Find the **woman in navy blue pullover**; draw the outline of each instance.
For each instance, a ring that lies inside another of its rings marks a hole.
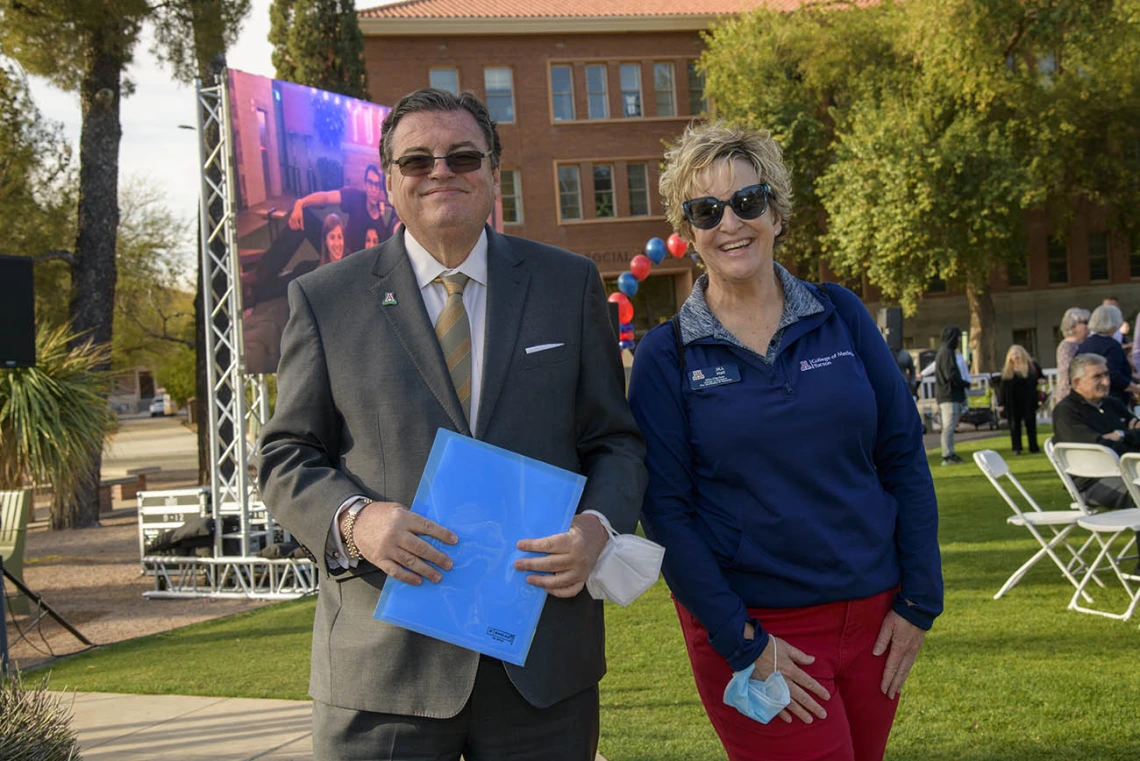
[[[631,381],[630,403],[648,444],[649,486],[641,518],[647,534],[666,548],[663,572],[674,596],[699,694],[731,761],[770,759],[868,760],[882,758],[896,708],[898,692],[934,619],[943,607],[935,496],[922,443],[922,427],[912,396],[874,322],[855,294],[838,286],[820,287],[797,279],[773,260],[773,250],[792,214],[791,181],[778,147],[767,133],[715,123],[689,128],[667,155],[660,192],[673,228],[695,248],[706,268],[676,318],[648,332],[638,348]],[[773,684],[775,668],[789,687],[790,704],[766,725],[726,704],[725,688],[734,675],[751,669],[751,678]]]
[[[1134,379],[1134,371],[1121,345],[1113,336],[1123,324],[1122,313],[1118,307],[1108,304],[1102,304],[1093,311],[1089,319],[1088,326],[1090,334],[1077,348],[1077,354],[1091,353],[1100,355],[1105,358],[1110,374],[1110,395],[1118,399],[1127,407],[1131,408],[1131,398],[1140,388]]]

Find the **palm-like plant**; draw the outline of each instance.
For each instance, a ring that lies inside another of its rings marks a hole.
[[[74,337],[67,325],[56,327],[41,327],[37,334],[37,367],[0,370],[0,490],[22,488],[29,483],[52,483],[55,495],[52,507],[52,528],[62,528],[72,525],[65,514],[65,501],[90,470],[95,456],[101,451],[105,435],[113,427],[114,417],[107,404],[108,373],[95,371],[109,362],[109,348],[88,341],[68,346]]]

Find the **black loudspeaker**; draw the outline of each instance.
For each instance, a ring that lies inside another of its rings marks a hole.
[[[33,264],[31,259],[23,257],[0,256],[0,367],[33,367],[35,363],[35,334]]]
[[[613,302],[607,302],[608,310],[611,326],[613,330],[616,342],[620,334],[620,321],[618,304]]]
[[[903,315],[901,306],[879,308],[877,322],[880,330],[890,349],[896,353],[903,348]]]

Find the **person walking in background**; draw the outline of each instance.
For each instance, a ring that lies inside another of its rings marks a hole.
[[[935,382],[936,400],[939,405],[941,424],[941,456],[943,465],[962,463],[962,459],[956,455],[954,447],[954,436],[957,423],[967,409],[966,392],[970,385],[968,372],[964,375],[962,368],[964,364],[960,354],[961,330],[955,326],[947,326],[942,330],[941,343],[935,359]]]
[[[792,183],[778,146],[769,133],[715,122],[690,126],[667,153],[659,187],[669,221],[676,232],[693,246],[706,268],[676,317],[650,331],[638,346],[630,386],[630,404],[647,442],[649,483],[641,518],[647,536],[666,547],[663,572],[672,592],[701,701],[731,761],[830,759],[881,760],[903,685],[927,631],[942,608],[942,580],[937,535],[937,508],[916,405],[891,351],[859,298],[844,287],[806,284],[774,261],[773,251],[792,217]],[[759,680],[770,693],[786,689],[786,698],[761,707],[746,699]]]
[[[1105,358],[1110,377],[1110,395],[1126,406],[1131,405],[1131,396],[1140,389],[1133,376],[1133,369],[1121,345],[1114,337],[1123,322],[1122,315],[1118,307],[1111,305],[1101,305],[1093,311],[1089,321],[1090,334],[1078,347],[1078,354],[1090,353],[1099,355]]]
[[[1056,366],[1057,374],[1052,403],[1056,405],[1068,396],[1071,388],[1069,380],[1069,365],[1079,346],[1089,334],[1088,326],[1090,311],[1077,307],[1071,307],[1064,312],[1061,322],[1060,328],[1063,338],[1058,344],[1056,350]]]
[[[1009,420],[1012,448],[1014,456],[1022,454],[1021,435],[1022,424],[1025,426],[1029,453],[1039,453],[1036,432],[1036,411],[1038,404],[1037,384],[1041,376],[1039,369],[1024,347],[1014,343],[1007,352],[1000,382],[1000,404],[1005,410]]]

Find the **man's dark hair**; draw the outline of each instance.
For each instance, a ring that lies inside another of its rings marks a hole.
[[[374,173],[376,176],[378,182],[383,182],[383,176],[379,168],[374,164],[369,164],[366,168],[363,176],[365,180],[367,180],[369,173]]]
[[[380,148],[381,162],[386,171],[390,172],[394,161],[392,143],[392,136],[400,120],[407,115],[418,112],[439,112],[466,111],[472,116],[482,132],[490,153],[489,157],[492,169],[498,169],[501,153],[501,146],[496,123],[492,120],[486,107],[474,94],[467,92],[456,95],[448,91],[434,88],[422,88],[403,97],[389,113],[382,123],[382,136]]]

